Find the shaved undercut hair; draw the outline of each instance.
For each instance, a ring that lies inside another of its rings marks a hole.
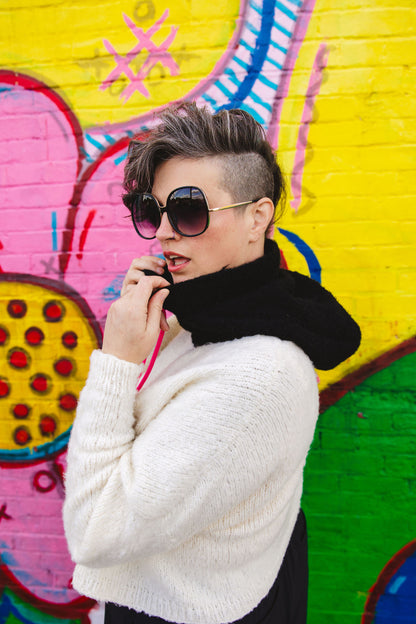
[[[247,112],[239,109],[223,110],[213,114],[205,107],[199,107],[194,103],[183,103],[165,108],[158,116],[159,124],[142,140],[132,140],[129,146],[123,186],[125,192],[122,198],[125,205],[130,209],[138,192],[151,192],[155,173],[158,166],[174,157],[194,159],[209,157],[220,158],[222,175],[220,183],[223,189],[230,193],[234,202],[241,202],[253,197],[269,197],[276,208],[271,224],[275,222],[283,211],[285,192],[284,180],[274,152],[267,140],[263,127]],[[279,204],[281,210],[276,214]]]

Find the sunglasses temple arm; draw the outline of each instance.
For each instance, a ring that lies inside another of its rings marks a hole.
[[[253,201],[249,201],[241,202],[235,204],[229,205],[222,207],[214,208],[210,208],[209,207],[208,212],[213,212],[220,211],[228,209],[242,206],[251,204],[254,201],[256,201],[258,200],[253,200]]]

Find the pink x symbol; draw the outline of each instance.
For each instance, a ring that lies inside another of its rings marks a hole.
[[[148,75],[153,67],[159,62],[170,70],[171,75],[177,75],[179,72],[179,67],[172,57],[168,50],[176,35],[178,27],[171,27],[171,31],[167,38],[158,46],[150,39],[159,29],[169,14],[169,9],[166,9],[162,16],[145,33],[141,28],[137,27],[134,23],[127,15],[123,14],[124,21],[134,35],[138,38],[138,43],[124,57],[116,52],[116,51],[108,40],[104,39],[103,42],[106,48],[113,56],[116,62],[116,66],[105,79],[100,87],[101,90],[105,90],[124,73],[131,82],[122,92],[120,97],[124,98],[126,102],[136,90],[146,97],[150,95],[143,83],[144,78]],[[150,53],[136,75],[128,64],[144,49]]]

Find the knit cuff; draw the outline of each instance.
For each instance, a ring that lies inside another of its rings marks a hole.
[[[80,427],[87,427],[89,432],[95,431],[99,436],[106,433],[125,432],[130,430],[134,422],[133,410],[138,379],[144,368],[143,364],[139,365],[122,360],[112,355],[102,353],[102,351],[94,350],[90,358],[90,370],[86,384],[80,396],[76,419]]]
[[[142,363],[140,365],[120,359],[112,355],[103,353],[101,350],[94,350],[90,357],[90,369],[88,377],[88,384],[91,383],[95,386],[101,386],[104,393],[109,392],[114,396],[123,396],[134,392],[136,388],[139,376],[145,367]]]

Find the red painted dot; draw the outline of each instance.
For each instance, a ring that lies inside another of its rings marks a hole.
[[[49,389],[49,380],[47,376],[43,374],[36,374],[31,380],[30,387],[35,391],[40,393],[44,393],[48,391]]]
[[[59,400],[59,405],[63,410],[67,411],[71,411],[75,409],[77,405],[77,399],[73,394],[69,393],[68,394],[62,395]]]
[[[25,427],[18,427],[14,432],[13,436],[15,443],[21,446],[28,444],[31,440],[32,439],[29,430]]]
[[[11,300],[8,304],[7,308],[8,314],[13,318],[20,318],[24,317],[27,311],[27,307],[26,303],[22,300]]]
[[[78,337],[76,333],[72,331],[67,331],[69,332],[65,332],[62,336],[62,344],[69,349],[72,349],[76,347],[78,342]]]
[[[13,349],[9,352],[8,357],[9,364],[15,368],[25,368],[29,366],[30,362],[30,357],[28,353],[22,349]]]
[[[41,420],[39,425],[40,431],[43,436],[52,436],[55,432],[57,427],[55,419],[51,416],[47,415],[41,416]]]
[[[4,379],[0,379],[0,398],[3,398],[8,396],[10,392],[10,387],[8,382]]]
[[[51,300],[45,305],[43,309],[43,313],[46,321],[51,322],[58,322],[63,318],[65,310],[63,306],[60,302]]]
[[[9,335],[9,334],[6,328],[0,327],[0,345],[4,345],[8,341]]]
[[[16,404],[13,408],[13,415],[17,418],[23,418],[21,419],[27,418],[28,415],[30,411],[30,409],[27,405],[23,404]]]
[[[40,328],[34,327],[30,327],[25,333],[25,337],[28,344],[32,346],[36,346],[41,344],[43,342],[44,338],[44,334]]]
[[[54,368],[57,373],[62,376],[68,376],[72,373],[74,366],[71,360],[64,358],[62,358],[54,363]]]

